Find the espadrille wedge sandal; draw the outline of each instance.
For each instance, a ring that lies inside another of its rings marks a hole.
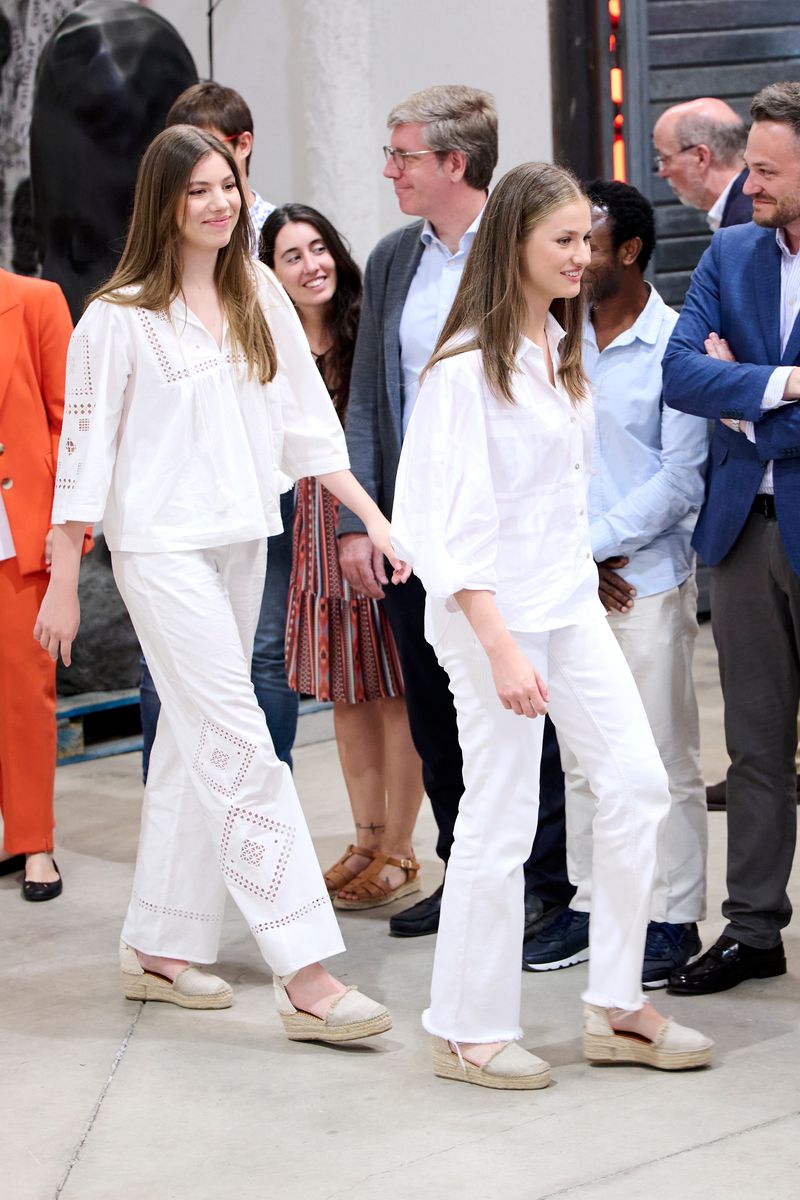
[[[121,942],[119,955],[125,995],[128,999],[142,1001],[157,1001],[171,1003],[187,1009],[221,1009],[231,1007],[234,995],[229,985],[220,977],[205,973],[196,966],[188,966],[172,981],[165,977],[143,969],[134,949]]]
[[[464,1058],[457,1043],[451,1043],[444,1039],[432,1037],[434,1075],[496,1089],[515,1090],[532,1090],[547,1087],[550,1082],[550,1068],[548,1063],[527,1051],[514,1041],[501,1046],[483,1067],[472,1064]]]
[[[614,1030],[606,1009],[586,1004],[584,1010],[583,1051],[586,1059],[593,1064],[628,1063],[645,1065],[664,1070],[684,1070],[707,1065],[711,1060],[714,1042],[698,1031],[678,1024],[671,1018],[665,1020],[656,1038],[651,1040],[633,1032]]]
[[[294,1040],[341,1042],[361,1039],[383,1033],[392,1027],[392,1019],[390,1013],[385,1007],[358,992],[356,987],[349,987],[333,1000],[324,1019],[296,1008],[287,994],[286,985],[295,977],[293,973],[283,977],[273,976],[276,1006],[288,1038]]]

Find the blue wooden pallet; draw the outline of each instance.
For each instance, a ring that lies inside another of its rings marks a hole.
[[[86,743],[84,737],[84,724],[83,719],[86,715],[119,708],[139,706],[139,688],[114,691],[85,693],[58,699],[56,708],[57,728],[57,765],[73,764],[124,753],[142,750],[142,735],[138,734]]]
[[[56,710],[58,734],[57,766],[75,764],[125,753],[142,751],[142,735],[138,734],[85,743],[83,719],[85,715],[122,707],[139,706],[140,696],[138,688],[106,692],[93,692],[58,698]],[[301,717],[329,709],[333,705],[311,698],[307,698],[300,701],[299,712]]]

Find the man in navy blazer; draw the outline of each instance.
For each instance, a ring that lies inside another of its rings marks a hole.
[[[751,103],[752,124],[745,156],[750,173],[743,190],[753,203],[753,224],[719,230],[698,266],[663,361],[664,399],[673,407],[715,420],[704,501],[693,543],[712,570],[711,607],[725,707],[726,742],[731,761],[728,777],[728,896],[722,908],[728,923],[718,942],[695,963],[670,975],[671,992],[697,994],[725,990],[748,978],[781,975],[786,969],[781,933],[793,911],[786,893],[796,841],[796,777],[797,719],[800,700],[800,409],[800,321],[796,321],[800,298],[800,83],[781,83],[764,88]]]
[[[737,113],[724,101],[711,97],[702,97],[667,108],[656,122],[653,131],[656,170],[661,178],[665,179],[682,204],[705,211],[711,230],[751,221],[752,205],[743,188],[747,173],[742,156],[747,136],[746,126]]]

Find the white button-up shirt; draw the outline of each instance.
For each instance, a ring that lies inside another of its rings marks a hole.
[[[493,394],[486,383],[480,351],[468,351],[437,363],[422,385],[400,458],[392,520],[392,539],[399,555],[411,563],[427,591],[425,633],[432,644],[440,639],[451,614],[459,608],[453,594],[463,589],[491,591],[508,629],[523,632],[544,631],[603,615],[586,514],[587,469],[591,461],[593,415],[590,401],[573,404],[560,382],[550,385],[542,351],[525,337],[517,353],[517,372],[513,377],[514,404]],[[558,346],[564,332],[552,316],[548,316],[546,331],[554,368],[558,368]]]
[[[419,386],[419,377],[430,358],[451,308],[460,283],[466,261],[482,215],[483,209],[460,239],[458,250],[454,253],[439,239],[430,223],[426,221],[420,236],[425,247],[405,300],[399,330],[401,367],[403,387],[402,412],[402,425],[404,436],[417,398]]]
[[[111,550],[147,552],[202,548],[261,538],[281,531],[278,471],[294,479],[348,468],[344,435],[291,302],[267,268],[257,265],[259,294],[276,346],[279,370],[266,387],[248,375],[244,358],[224,327],[222,349],[195,315],[177,298],[166,314],[101,300],[92,303],[74,330],[68,355],[66,396],[55,489],[53,523],[103,521],[104,535]]]

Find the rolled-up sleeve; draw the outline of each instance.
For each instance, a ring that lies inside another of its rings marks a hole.
[[[485,413],[479,377],[471,377],[456,358],[439,364],[427,375],[419,394],[401,452],[392,518],[392,541],[399,555],[411,564],[432,599],[444,600],[451,611],[458,607],[453,595],[462,589],[497,591],[496,563],[498,518],[488,450]]]
[[[293,479],[349,469],[349,462],[343,428],[311,354],[306,336],[292,303],[269,269],[260,264],[262,302],[275,345],[278,362],[277,373],[269,387],[271,420],[275,437],[276,467]]]
[[[127,386],[133,367],[130,325],[124,307],[99,299],[91,304],[73,332],[68,348],[64,412],[59,448],[52,520],[54,525],[74,520],[89,523],[103,520],[116,456],[117,440]]]

